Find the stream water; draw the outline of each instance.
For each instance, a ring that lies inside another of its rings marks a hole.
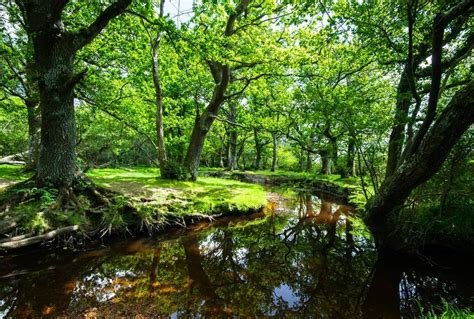
[[[417,317],[421,307],[425,308],[442,306],[444,300],[462,307],[474,307],[474,275],[468,264],[445,268],[414,264],[401,264],[396,261],[378,258],[369,234],[360,220],[352,216],[352,208],[311,194],[287,191],[279,194],[273,193],[270,203],[264,212],[245,217],[225,218],[210,224],[199,224],[185,230],[176,230],[154,238],[115,240],[91,251],[34,251],[0,258],[0,317],[26,318],[40,316],[118,316],[171,318],[206,317],[240,317],[353,318],[364,317],[383,318]]]

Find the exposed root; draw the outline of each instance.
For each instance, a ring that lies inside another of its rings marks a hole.
[[[14,249],[21,248],[43,242],[50,240],[62,235],[77,231],[81,228],[77,225],[65,227],[48,232],[44,234],[28,238],[18,239],[13,238],[9,240],[0,243],[0,249]]]
[[[28,238],[33,236],[35,234],[32,232],[25,234],[11,237],[0,240],[0,243],[3,243],[11,241],[16,241]]]
[[[73,188],[65,188],[65,187],[59,189],[59,193],[57,198],[56,200],[56,204],[51,208],[56,209],[74,209],[80,206],[79,202],[74,192]]]

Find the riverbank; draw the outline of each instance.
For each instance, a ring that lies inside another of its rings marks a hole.
[[[200,175],[211,177],[215,177],[240,181],[268,186],[279,186],[290,187],[314,193],[318,193],[318,196],[326,197],[345,204],[349,203],[350,196],[355,194],[359,191],[358,180],[355,178],[342,178],[338,175],[319,175],[303,172],[291,172],[279,171],[275,172],[263,171],[236,171],[214,170],[203,170]]]
[[[163,180],[159,178],[159,170],[155,168],[121,168],[119,169],[98,169],[89,171],[87,175],[94,183],[115,193],[114,201],[103,207],[95,207],[84,198],[78,198],[79,209],[59,210],[55,208],[55,199],[57,195],[53,190],[32,188],[30,196],[35,199],[12,207],[4,206],[1,214],[0,232],[3,237],[0,241],[0,249],[8,250],[25,247],[34,244],[43,244],[59,238],[65,245],[79,243],[85,238],[97,238],[122,233],[136,234],[143,233],[151,234],[170,227],[184,227],[200,221],[210,221],[222,216],[243,215],[253,213],[263,208],[266,203],[266,193],[262,186],[230,180],[207,177],[203,177],[195,182]],[[21,184],[14,184],[28,179],[30,174],[21,172],[21,167],[0,164],[0,174],[2,189],[0,189],[0,200],[9,194],[21,191]]]

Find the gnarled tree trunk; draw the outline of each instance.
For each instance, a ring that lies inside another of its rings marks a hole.
[[[387,245],[388,228],[387,221],[391,213],[402,206],[413,189],[433,176],[439,169],[448,155],[451,149],[457,142],[465,131],[474,123],[474,81],[471,81],[466,87],[457,92],[443,112],[439,115],[438,119],[427,133],[416,152],[405,161],[392,175],[385,179],[377,195],[369,201],[367,207],[368,217],[366,221],[378,242],[379,246]]]

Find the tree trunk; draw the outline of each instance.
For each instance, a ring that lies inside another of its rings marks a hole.
[[[36,170],[36,166],[38,162],[39,158],[40,149],[41,141],[40,137],[41,127],[41,118],[40,113],[39,100],[30,99],[26,101],[27,112],[28,118],[28,157],[27,166],[31,169]]]
[[[351,176],[355,176],[355,164],[354,166],[355,158],[355,142],[354,138],[350,137],[349,137],[347,153],[345,176],[343,177]]]
[[[276,170],[277,162],[277,134],[276,132],[272,132],[272,147],[273,145],[272,153],[272,157],[271,172],[273,172]]]
[[[437,172],[448,155],[451,149],[474,121],[474,81],[471,81],[466,87],[456,93],[448,105],[440,115],[421,143],[417,151],[406,160],[392,175],[385,179],[377,195],[368,202],[367,207],[368,216],[366,222],[373,233],[378,245],[382,247],[387,245],[388,228],[387,221],[391,213],[401,207],[413,189],[430,178]]]
[[[320,173],[328,175],[331,174],[331,163],[329,155],[329,152],[326,150],[322,150],[320,151],[321,163],[321,169]]]
[[[189,173],[192,180],[196,180],[201,157],[202,150],[204,145],[205,139],[215,118],[217,111],[220,107],[221,101],[215,111],[216,112],[206,109],[201,116],[197,115],[195,121],[190,141],[184,163]]]
[[[74,53],[69,50],[65,41],[50,32],[39,32],[34,38],[34,43],[36,59],[36,65],[39,71],[39,85],[42,123],[41,132],[41,147],[36,178],[38,185],[51,185],[57,187],[69,187],[80,173],[76,160],[75,148],[76,144],[76,131],[73,86],[69,84],[74,80],[73,67]]]
[[[201,116],[197,110],[196,118],[191,137],[190,142],[184,162],[192,180],[196,180],[203,146],[207,135],[211,126],[218,114],[219,109],[228,96],[224,96],[230,82],[231,70],[230,66],[224,65],[220,62],[216,61],[207,61],[215,84],[212,98]],[[251,0],[242,0],[235,8],[235,10],[228,17],[224,32],[224,37],[230,37],[234,32],[234,25],[236,21],[246,10]]]
[[[407,120],[412,95],[407,76],[407,69],[406,66],[401,76],[397,90],[397,98],[394,121],[392,130],[389,141],[388,156],[386,170],[386,177],[392,175],[395,171],[399,164],[400,159],[405,138],[405,127]]]
[[[237,132],[234,126],[230,125],[229,140],[228,156],[227,169],[231,171],[236,169],[237,146]],[[232,123],[234,123],[236,119],[236,108],[235,104],[231,102],[229,105],[230,110],[229,111],[228,120]]]
[[[308,149],[307,151],[306,156],[306,172],[311,172],[312,168],[312,164],[311,153]]]
[[[37,74],[41,109],[41,146],[37,168],[36,182],[39,186],[48,185],[63,189],[69,188],[80,174],[76,159],[75,147],[76,143],[76,132],[74,102],[74,86],[81,80],[85,73],[74,74],[74,58],[77,51],[92,41],[108,23],[113,18],[122,13],[130,4],[132,0],[118,0],[101,12],[95,21],[88,26],[75,33],[67,31],[61,19],[62,13],[68,1],[16,0],[25,21],[27,34],[32,40],[34,54],[35,74]]]
[[[164,166],[167,159],[164,137],[163,116],[163,95],[159,76],[158,71],[159,73],[159,42],[153,49],[153,80],[155,88],[156,119],[155,117],[156,123],[157,145],[158,159],[161,171]]]
[[[331,138],[330,143],[330,156],[333,167],[332,173],[333,172],[336,174],[341,173],[341,171],[338,162],[338,150],[337,139],[335,138]]]
[[[258,133],[257,129],[254,128],[254,138],[256,154],[255,159],[255,170],[259,170],[261,166],[261,154],[263,146],[259,141],[258,137]]]
[[[27,169],[32,170],[36,170],[37,162],[38,164],[41,142],[41,135],[40,137],[41,127],[40,101],[37,72],[36,70],[34,61],[32,59],[28,59],[25,69],[26,77],[26,89],[27,97],[25,100],[25,104],[27,109],[28,125],[28,137],[29,135]]]
[[[159,52],[161,40],[161,31],[159,31],[154,39],[150,39],[152,48],[152,70],[153,80],[155,91],[155,100],[156,110],[155,119],[156,125],[157,143],[158,159],[160,167],[161,175],[164,176],[164,168],[167,158],[164,138],[163,115],[163,93],[159,73]],[[159,17],[162,18],[164,13],[164,0],[160,0],[160,13]]]

